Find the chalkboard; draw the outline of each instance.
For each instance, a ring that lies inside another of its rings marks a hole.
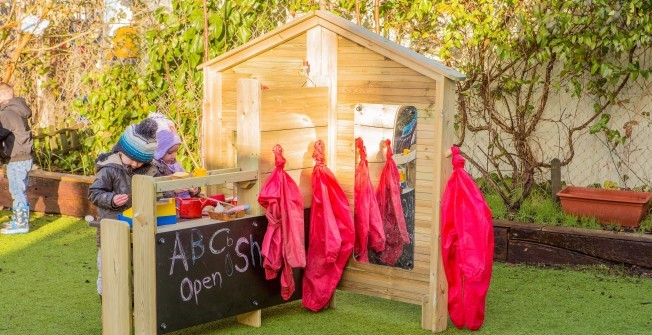
[[[267,225],[266,216],[258,216],[159,233],[156,234],[156,286],[158,334],[161,334],[228,317],[280,304],[285,302],[280,295],[280,279],[266,280],[261,251],[263,240]],[[294,276],[296,291],[288,301],[301,299],[302,270],[295,269]],[[306,211],[306,231],[308,226],[308,211]]]

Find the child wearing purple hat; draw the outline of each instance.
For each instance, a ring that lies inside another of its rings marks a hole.
[[[155,164],[158,169],[159,175],[164,176],[170,175],[176,172],[183,172],[185,171],[182,165],[177,160],[177,156],[181,143],[180,137],[175,133],[167,129],[162,129],[157,132],[157,139],[158,145],[154,155]],[[187,190],[181,190],[164,192],[163,196],[167,198],[175,197],[188,198],[199,194],[200,189],[198,188]]]

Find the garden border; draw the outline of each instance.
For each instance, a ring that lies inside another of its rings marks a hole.
[[[29,175],[29,182],[27,194],[31,210],[50,214],[60,214],[74,216],[83,218],[87,215],[97,216],[97,211],[96,207],[92,205],[88,199],[88,189],[94,180],[94,176],[83,176],[77,175],[43,171],[44,170],[32,170]],[[0,206],[11,209],[12,205],[12,201],[5,169],[0,169]]]
[[[593,265],[598,264],[610,266],[623,266],[638,274],[652,275],[652,235],[630,233],[577,228],[550,226],[532,223],[526,223],[498,220],[494,220],[495,251],[494,256],[495,261],[514,263],[555,265],[559,264],[578,265]]]

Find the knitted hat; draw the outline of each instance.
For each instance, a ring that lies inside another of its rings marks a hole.
[[[143,163],[149,163],[152,159],[157,147],[156,133],[158,125],[152,118],[143,119],[139,124],[134,125],[134,124],[128,126],[113,149],[122,152],[132,160]]]
[[[174,133],[167,129],[159,130],[156,135],[158,144],[156,151],[153,157],[158,160],[165,156],[168,150],[175,145],[181,144],[181,140],[178,134]]]

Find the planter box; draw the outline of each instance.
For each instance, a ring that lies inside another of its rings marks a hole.
[[[33,211],[54,214],[60,214],[81,217],[89,214],[97,217],[97,211],[96,207],[92,205],[88,199],[88,189],[95,177],[49,172],[38,170],[32,170],[29,175],[29,182],[27,192],[28,199],[30,203],[30,209]],[[4,169],[0,169],[0,205],[11,210],[12,204],[12,200],[8,185],[8,180]]]
[[[645,192],[626,191],[579,187],[573,186],[567,186],[557,194],[561,201],[562,208],[565,213],[579,216],[596,217],[598,221],[604,224],[614,223],[622,226],[631,227],[638,227],[639,223],[647,212],[652,194]]]

